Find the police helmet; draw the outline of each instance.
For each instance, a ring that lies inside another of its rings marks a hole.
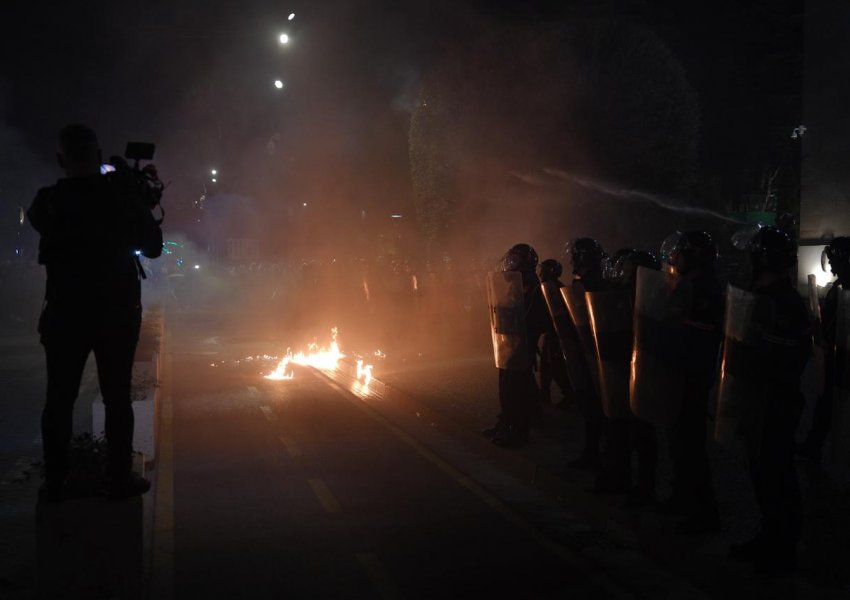
[[[565,255],[569,255],[572,262],[574,274],[584,270],[596,269],[601,267],[604,254],[603,250],[598,241],[592,238],[578,238],[565,244]]]
[[[535,250],[528,244],[521,243],[513,246],[507,251],[501,260],[501,269],[506,272],[508,271],[529,272],[534,273],[538,263],[538,256]]]
[[[822,269],[826,272],[832,272],[836,274],[836,269],[842,269],[846,271],[850,266],[850,237],[842,236],[835,238],[827,245],[822,253],[821,260]]]
[[[560,278],[563,272],[563,268],[560,262],[554,259],[546,259],[539,264],[538,271],[538,275],[541,281],[554,281]]]
[[[684,273],[691,271],[694,267],[704,269],[712,268],[717,259],[718,251],[717,246],[710,234],[704,231],[692,231],[683,233],[676,231],[665,239],[661,247],[661,256],[663,261],[677,271]]]
[[[791,236],[786,232],[776,227],[769,226],[761,228],[750,241],[747,248],[752,264],[755,273],[767,271],[778,273],[785,272],[797,263],[797,245]]]
[[[626,254],[621,254],[614,265],[612,272],[612,281],[624,285],[629,285],[633,282],[636,275],[637,268],[641,266],[655,270],[659,270],[661,266],[659,259],[652,253],[647,251],[631,250]]]

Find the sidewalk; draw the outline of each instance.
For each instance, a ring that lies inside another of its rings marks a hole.
[[[41,483],[40,466],[41,449],[39,436],[26,457],[16,462],[0,483],[0,538],[3,542],[0,554],[0,598],[11,600],[37,598],[141,598],[143,586],[144,511],[152,504],[139,498],[114,503],[98,496],[74,498],[57,505],[39,504],[36,494]],[[35,421],[43,403],[43,367],[32,367],[37,370],[38,381],[27,381],[28,389],[7,399],[9,414]],[[91,406],[98,386],[93,375],[94,358],[90,355],[86,373],[91,372],[91,385],[83,385],[75,412],[75,432],[92,430]],[[145,312],[138,355],[149,361],[153,351],[159,347],[157,314]],[[139,396],[139,380],[134,378],[134,395]],[[136,460],[136,469],[142,473],[144,467],[141,460]],[[27,349],[38,343],[25,340]],[[37,432],[37,422],[32,422],[30,428]],[[28,403],[25,411],[16,402]],[[150,381],[144,381],[144,387],[150,387]]]
[[[504,450],[491,445],[478,432],[493,424],[498,408],[496,370],[489,355],[418,364],[394,370],[390,363],[375,371],[376,378],[389,385],[384,394],[412,407],[418,416],[426,412],[433,426],[450,432],[469,446],[482,450],[502,467],[562,503],[565,508],[584,514],[589,528],[583,536],[575,536],[569,541],[585,555],[610,563],[623,548],[636,551],[715,597],[737,595],[746,589],[751,598],[842,598],[850,594],[850,544],[846,543],[850,530],[850,471],[801,461],[798,465],[806,513],[799,571],[795,576],[765,581],[754,576],[749,566],[726,559],[729,544],[748,539],[758,529],[758,513],[743,458],[712,443],[709,450],[724,529],[717,536],[691,537],[674,533],[676,519],[657,514],[651,510],[630,510],[623,507],[623,496],[594,494],[592,475],[565,467],[568,460],[580,452],[583,433],[582,422],[576,410],[545,407],[542,427],[532,432],[530,445],[518,450]],[[659,438],[659,498],[668,495],[671,468],[663,432]]]

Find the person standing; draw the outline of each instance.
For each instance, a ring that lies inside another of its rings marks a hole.
[[[505,447],[517,447],[527,443],[531,417],[539,402],[539,389],[534,377],[538,340],[545,330],[548,317],[540,284],[535,271],[538,263],[537,252],[529,244],[516,244],[507,251],[500,262],[500,271],[490,274],[489,290],[491,309],[491,322],[497,366],[499,370],[499,401],[501,411],[496,425],[482,432],[497,445]]]
[[[755,539],[731,547],[729,556],[754,562],[757,571],[766,574],[781,574],[795,569],[803,516],[800,490],[794,463],[795,437],[804,403],[801,387],[802,374],[812,350],[812,334],[806,305],[793,286],[789,273],[797,261],[797,245],[787,233],[775,227],[764,227],[754,236],[747,248],[752,267],[751,293],[755,303],[748,329],[754,333],[747,336],[752,360],[739,362],[753,371],[738,377],[752,381],[745,402],[748,410],[733,411],[732,415],[748,415],[740,427],[748,455],[752,481],[761,515],[761,529]],[[718,407],[718,426],[722,426],[723,404]],[[727,345],[737,343],[727,335]],[[727,355],[737,350],[731,347],[726,349]]]
[[[549,320],[542,337],[540,356],[540,368],[539,372],[541,395],[541,399],[544,404],[548,404],[552,401],[550,391],[553,380],[561,390],[562,400],[556,407],[560,407],[572,398],[572,390],[567,373],[565,361],[559,338],[553,323]],[[546,259],[539,264],[537,273],[542,285],[550,281],[559,289],[565,286],[560,280],[563,270],[561,263],[554,259]]]
[[[46,292],[38,330],[46,354],[47,394],[41,421],[45,477],[39,496],[48,501],[62,501],[69,469],[69,446],[72,433],[72,414],[88,354],[94,352],[105,410],[105,433],[108,447],[105,493],[115,499],[146,493],[151,483],[132,471],[132,442],[134,423],[130,392],[133,361],[141,323],[141,272],[138,254],[154,259],[162,253],[162,231],[138,189],[126,175],[101,176],[101,153],[95,132],[84,125],[67,125],[59,134],[58,160],[66,175],[54,185],[40,190],[27,213],[32,226],[39,234],[39,263],[46,267]]]
[[[684,376],[684,386],[679,413],[668,431],[669,450],[673,465],[672,496],[666,504],[667,510],[685,516],[676,529],[683,533],[696,534],[716,532],[721,527],[707,451],[707,423],[709,394],[716,377],[724,311],[722,287],[715,273],[715,265],[718,251],[715,242],[706,231],[692,231],[683,234],[678,232],[668,237],[661,250],[669,271],[686,282],[692,291],[691,307],[681,320],[683,340],[687,354],[681,357],[680,367]]]
[[[831,285],[823,302],[821,314],[824,349],[824,390],[817,399],[814,410],[811,428],[802,444],[797,448],[797,452],[801,457],[817,462],[821,461],[823,447],[831,428],[832,413],[835,391],[836,359],[836,329],[839,291],[850,287],[850,237],[841,236],[833,239],[825,248],[822,257],[822,265],[825,271],[828,267],[837,278]]]

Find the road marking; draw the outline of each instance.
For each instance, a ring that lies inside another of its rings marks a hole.
[[[310,486],[325,510],[330,513],[337,513],[341,511],[340,505],[323,480],[317,478],[308,480]]]
[[[260,406],[260,409],[268,421],[273,421],[274,417],[271,407],[267,406]]]
[[[403,597],[397,586],[390,576],[379,558],[373,553],[357,553],[355,557],[368,578],[376,588],[380,597],[386,600],[392,600],[399,599]]]
[[[247,388],[248,392],[251,397],[259,397],[260,393],[256,386],[248,386]]]
[[[174,462],[172,393],[173,361],[170,349],[170,329],[166,328],[163,337],[163,374],[156,473],[156,488],[152,542],[150,598],[158,600],[171,600],[174,596]]]
[[[284,446],[289,454],[293,458],[302,456],[303,454],[297,442],[293,438],[289,436],[282,435],[278,437]]]
[[[340,395],[375,421],[382,425],[456,482],[474,495],[539,545],[551,552],[563,561],[580,570],[590,581],[616,598],[635,598],[634,594],[610,579],[610,575],[597,565],[570,549],[550,540],[526,520],[468,476],[400,428],[382,414],[341,386],[327,375],[321,374],[332,388]]]

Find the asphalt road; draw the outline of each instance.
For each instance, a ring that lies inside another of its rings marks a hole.
[[[256,363],[235,358],[267,350],[260,336],[211,337],[207,325],[173,320],[168,343],[165,385],[173,448],[167,444],[159,467],[172,474],[158,492],[158,519],[162,532],[162,506],[174,508],[165,525],[173,528],[173,556],[168,547],[154,558],[155,568],[171,570],[175,598],[517,598],[610,597],[576,565],[554,551],[518,519],[507,516],[503,506],[382,417],[359,398],[308,368],[298,369],[294,381],[265,381]]]

